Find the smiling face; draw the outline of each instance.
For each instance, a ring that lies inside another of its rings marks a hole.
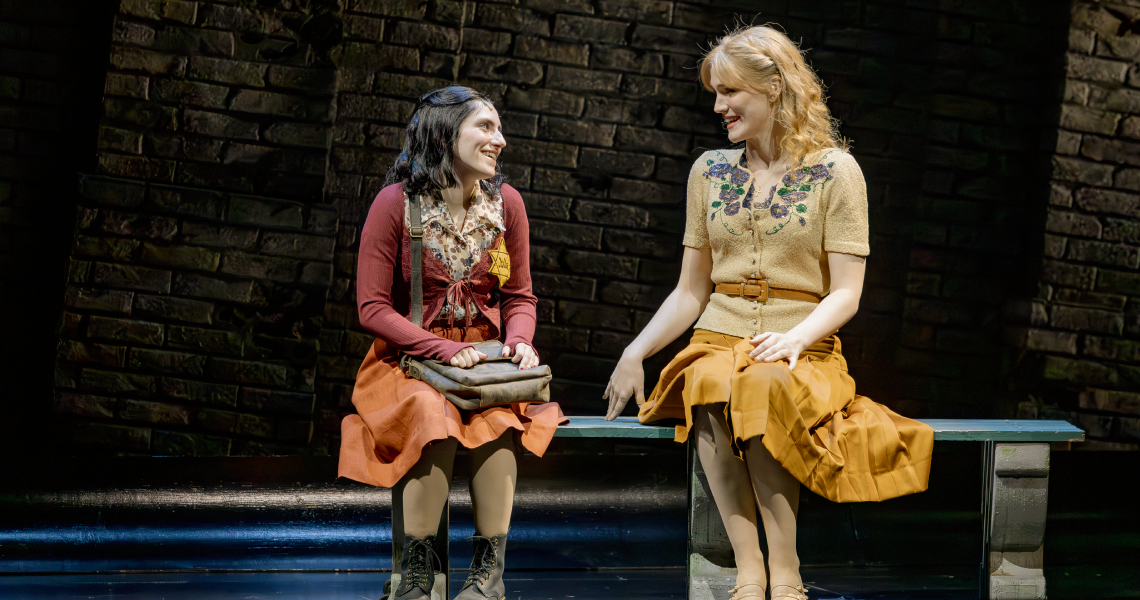
[[[453,148],[453,166],[456,176],[462,181],[481,180],[493,177],[496,173],[497,160],[506,143],[502,134],[501,123],[497,112],[492,106],[478,101],[478,108],[464,120],[459,129],[459,134]]]
[[[727,127],[729,140],[735,143],[759,137],[762,133],[772,129],[774,111],[770,95],[732,87],[722,82],[714,68],[710,74],[709,83],[717,95],[713,110],[721,115]]]

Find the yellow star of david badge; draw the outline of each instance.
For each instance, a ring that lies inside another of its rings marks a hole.
[[[505,239],[500,238],[498,246],[489,252],[492,262],[490,273],[498,277],[501,289],[510,278],[511,268],[510,257],[505,244]]]

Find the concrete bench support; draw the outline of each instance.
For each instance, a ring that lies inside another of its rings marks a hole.
[[[988,583],[989,598],[1007,600],[1044,600],[1046,596],[1043,568],[1043,550],[1047,505],[1049,466],[1049,445],[1045,443],[1005,443],[985,442],[986,465],[988,514],[985,522],[988,528],[985,571],[982,583]]]

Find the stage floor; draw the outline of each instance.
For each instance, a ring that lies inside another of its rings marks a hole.
[[[344,572],[204,573],[181,573],[36,575],[0,575],[0,598],[7,600],[67,600],[112,598],[126,600],[269,600],[376,600],[380,595],[388,573],[372,572]],[[507,600],[685,600],[685,573],[683,569],[656,569],[575,571],[509,571],[507,575]],[[970,571],[948,574],[922,570],[836,569],[811,569],[804,572],[812,600],[975,600],[975,579]],[[454,594],[465,578],[465,573],[455,572],[451,575]]]

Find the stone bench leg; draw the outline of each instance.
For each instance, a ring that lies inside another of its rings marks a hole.
[[[982,582],[983,597],[992,600],[1044,600],[1046,596],[1043,568],[1043,547],[1046,518],[1050,446],[1046,443],[1006,443],[984,442],[983,523],[985,527]]]
[[[404,483],[400,482],[392,490],[392,576],[385,588],[385,595],[396,589],[400,583],[400,570],[402,557],[404,536],[403,525],[403,497]],[[448,600],[448,584],[449,562],[448,552],[449,540],[449,502],[444,504],[439,526],[433,547],[440,560],[442,572],[436,573],[435,580],[431,596],[432,600]]]
[[[689,441],[687,453],[690,477],[688,525],[689,529],[688,574],[688,600],[722,600],[728,597],[728,591],[735,586],[736,567],[732,550],[723,522],[712,497],[705,474],[696,455],[694,442]]]

